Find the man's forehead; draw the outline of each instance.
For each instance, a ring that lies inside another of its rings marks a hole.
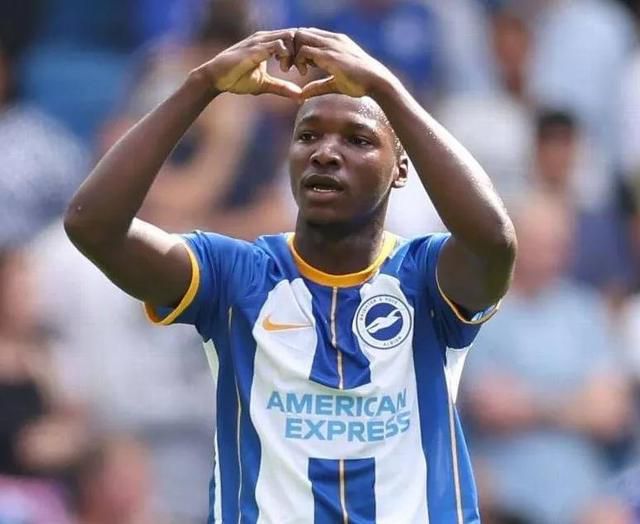
[[[302,121],[327,118],[344,118],[357,124],[361,124],[370,126],[374,128],[388,128],[389,124],[387,119],[382,110],[374,100],[368,97],[355,98],[339,94],[330,94],[312,98],[306,101],[299,109],[296,119],[296,126]]]

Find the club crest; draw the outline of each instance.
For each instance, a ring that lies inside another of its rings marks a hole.
[[[355,324],[358,335],[369,345],[377,349],[387,350],[397,346],[403,342],[410,332],[412,319],[407,305],[396,297],[389,295],[377,295],[367,300],[360,305],[355,316]]]

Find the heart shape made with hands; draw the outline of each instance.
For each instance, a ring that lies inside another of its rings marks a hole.
[[[285,97],[297,101],[302,101],[313,96],[312,92],[320,85],[333,80],[332,75],[318,66],[311,60],[295,63],[295,57],[274,55],[260,63],[256,71],[260,74],[261,92]],[[285,76],[279,76],[269,67],[270,63],[279,64],[279,69]],[[297,75],[297,79],[290,79],[292,74]],[[337,92],[334,86],[330,92]],[[305,82],[305,77],[311,77]]]
[[[348,37],[312,28],[298,29],[295,34],[290,30],[259,32],[223,52],[206,66],[211,65],[216,79],[215,85],[219,90],[240,94],[257,94],[269,93],[289,98],[298,101],[328,93],[340,93],[356,97],[365,95],[372,59]],[[327,73],[325,77],[312,80],[302,87],[294,81],[276,76],[268,71],[267,63],[273,59],[278,62],[283,73],[288,73],[294,66],[302,77],[307,75],[311,67]]]

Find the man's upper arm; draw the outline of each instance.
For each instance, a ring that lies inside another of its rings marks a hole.
[[[432,321],[438,335],[447,347],[455,349],[467,348],[474,340],[482,324],[492,316],[497,309],[498,300],[484,307],[471,309],[458,303],[448,295],[441,285],[439,271],[442,258],[446,247],[452,240],[450,234],[435,234],[416,241],[414,251],[415,262],[424,282],[424,290],[427,296]]]
[[[473,253],[466,248],[451,235],[442,247],[437,264],[437,280],[443,294],[455,304],[472,313],[481,311],[497,303],[505,295],[511,280],[514,260],[512,251],[503,249],[496,249],[494,254],[488,257],[481,257]]]
[[[192,263],[180,237],[168,233],[146,222],[135,219],[125,237],[116,243],[106,246],[83,248],[84,254],[95,263],[111,281],[121,289],[135,298],[151,303],[163,306],[170,306],[178,303],[187,291],[192,278]]]

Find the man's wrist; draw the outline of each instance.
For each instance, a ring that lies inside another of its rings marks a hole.
[[[369,90],[368,96],[374,99],[381,106],[396,97],[402,88],[402,85],[399,79],[390,71],[385,67],[383,67],[379,74],[377,74]]]
[[[207,97],[209,103],[222,92],[217,89],[209,75],[201,68],[196,68],[190,72],[185,83],[204,97]]]

